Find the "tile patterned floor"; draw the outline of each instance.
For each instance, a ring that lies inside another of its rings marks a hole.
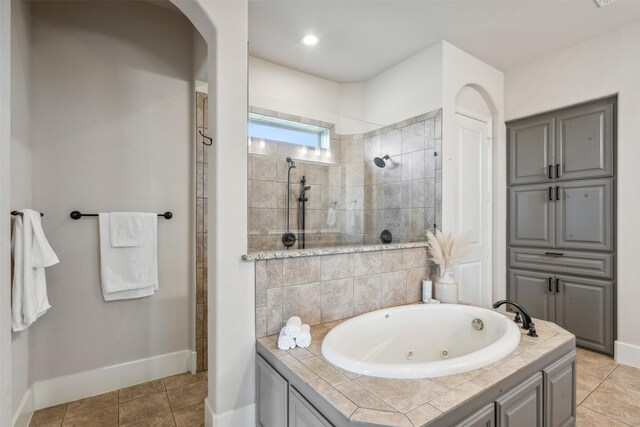
[[[181,374],[125,388],[115,391],[44,409],[35,412],[31,421],[30,427],[116,427],[122,426],[149,427],[195,427],[204,426],[204,400],[207,395],[207,372],[193,375],[189,373]]]
[[[640,369],[618,364],[611,357],[581,349],[577,349],[577,427],[595,427],[640,426]]]
[[[193,375],[187,373],[141,384],[119,390],[37,411],[34,415],[30,427],[117,427],[121,426],[152,427],[198,427],[204,425],[204,409],[203,402],[207,394],[207,383],[206,372]],[[578,348],[577,353],[577,427],[640,426],[640,369],[617,364],[611,357]]]

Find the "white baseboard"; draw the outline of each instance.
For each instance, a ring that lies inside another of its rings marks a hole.
[[[255,404],[251,404],[222,414],[215,414],[209,404],[209,397],[205,401],[205,427],[251,427],[256,425],[256,412]]]
[[[191,371],[193,364],[192,359],[196,353],[189,350],[183,350],[177,352],[156,356],[61,377],[33,383],[33,402],[35,410],[107,392],[172,375]]]
[[[190,370],[192,374],[195,374],[197,371],[197,353],[198,352],[192,351],[191,358],[191,368]]]
[[[30,423],[34,410],[34,398],[33,389],[29,388],[25,393],[22,399],[13,416],[12,423],[12,427],[28,427]]]
[[[615,341],[615,348],[614,352],[615,356],[615,360],[620,363],[638,368],[640,368],[640,346],[630,344],[619,341]]]

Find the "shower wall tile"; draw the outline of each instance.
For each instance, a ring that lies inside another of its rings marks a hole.
[[[387,155],[394,156],[392,155],[402,154],[401,131],[397,129],[386,132],[381,135],[381,151],[383,155]]]
[[[342,159],[341,159],[343,163],[358,163],[363,162],[363,139],[358,139],[344,140],[343,138],[342,143]]]
[[[402,153],[404,154],[422,150],[424,150],[425,146],[426,137],[424,135],[424,122],[419,122],[418,124],[412,125],[402,129],[401,134],[401,145]],[[416,133],[419,129],[422,133]],[[412,128],[411,130],[407,131],[408,128]],[[418,129],[414,127],[419,125]]]
[[[397,251],[384,251],[382,258],[382,271],[387,272],[405,270],[406,268],[406,250],[401,250]]]
[[[366,162],[371,162],[374,157],[378,157],[382,156],[382,147],[381,142],[382,138],[381,135],[376,135],[364,139],[363,146],[363,152],[364,156],[363,160],[366,164]]]

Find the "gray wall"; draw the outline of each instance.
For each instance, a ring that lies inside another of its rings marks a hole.
[[[24,1],[12,2],[12,61],[11,132],[11,209],[31,208],[38,209],[33,205],[32,182],[32,144],[30,138],[31,113],[29,101],[30,67],[29,49],[30,37],[30,4]],[[12,408],[14,412],[30,385],[31,377],[29,366],[29,329],[24,331],[12,334]]]
[[[184,17],[143,2],[37,2],[33,8],[32,55],[32,137],[34,152],[33,184],[35,204],[45,213],[44,228],[61,262],[47,271],[49,293],[52,309],[30,328],[32,380],[36,381],[189,348],[193,337],[194,231],[193,189],[195,171],[193,158],[194,98],[192,84],[192,26]],[[143,299],[106,303],[101,296],[97,220],[89,217],[75,222],[67,217],[74,208],[86,212],[125,211],[174,212],[173,220],[159,220],[158,235],[160,290],[155,296]]]

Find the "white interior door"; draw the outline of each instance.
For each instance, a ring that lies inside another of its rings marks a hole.
[[[457,267],[456,276],[459,283],[458,299],[462,302],[488,307],[491,303],[491,189],[491,153],[490,122],[473,118],[468,115],[456,113],[456,141],[458,153],[458,222],[458,233],[470,231],[470,249],[466,257]]]

